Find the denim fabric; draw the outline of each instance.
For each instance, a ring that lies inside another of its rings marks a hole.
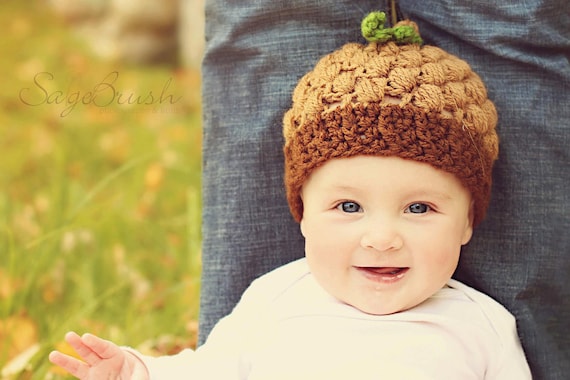
[[[369,6],[364,1],[360,7],[352,1],[336,2],[330,7],[314,1],[212,1],[206,2],[206,50],[203,66],[204,157],[203,162],[203,268],[200,329],[202,342],[217,319],[230,311],[252,279],[284,263],[303,256],[303,244],[298,226],[289,213],[283,187],[282,118],[284,110],[290,106],[292,90],[300,77],[313,66],[318,57],[337,48],[340,41],[354,41],[360,37],[354,22],[362,17]]]
[[[488,216],[464,250],[456,277],[499,300],[517,317],[520,335],[535,379],[565,380],[570,372],[570,193],[570,65],[570,19],[566,0],[527,1],[523,2],[399,0],[403,14],[417,22],[427,43],[437,45],[465,59],[484,80],[499,112],[500,156],[494,172],[494,189]],[[363,41],[359,34],[359,22],[368,11],[380,8],[377,1],[233,1],[207,0],[206,5],[206,52],[203,64],[204,146],[203,270],[200,327],[200,342],[204,340],[215,322],[230,311],[252,279],[273,268],[303,255],[303,239],[289,214],[282,183],[281,117],[290,104],[291,92],[299,78],[314,65],[319,57],[350,41]]]

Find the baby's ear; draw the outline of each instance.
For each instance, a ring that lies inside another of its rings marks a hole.
[[[302,217],[299,223],[300,227],[301,235],[302,233],[303,237],[306,237],[304,229],[304,217]]]
[[[302,187],[299,193],[299,195],[301,203],[301,210],[302,212],[301,219],[299,222],[301,234],[305,237],[304,224],[304,206],[303,193],[304,187]]]
[[[474,202],[472,199],[469,209],[466,222],[465,229],[463,235],[461,244],[466,245],[470,240],[473,234],[474,214]]]

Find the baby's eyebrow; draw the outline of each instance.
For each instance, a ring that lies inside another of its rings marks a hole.
[[[354,197],[365,196],[368,191],[362,187],[354,186],[347,184],[332,184],[334,185],[327,186],[325,190],[329,193],[335,192],[334,193],[346,194],[348,196]]]
[[[408,193],[406,195],[412,198],[433,197],[439,198],[443,200],[449,200],[453,198],[451,194],[450,193],[438,190],[430,189],[424,189],[420,190]]]
[[[356,191],[360,190],[360,189],[354,186],[346,185],[342,185],[337,184],[330,186],[331,191],[332,190],[351,191]]]
[[[416,197],[420,197],[419,198],[428,196],[431,197],[437,197],[443,199],[453,199],[452,195],[448,192],[437,189],[433,189],[429,187],[426,187],[415,190],[411,190],[407,192],[401,194],[412,198]],[[334,184],[328,187],[330,190],[334,190],[350,192],[356,192],[363,191],[363,189],[359,187],[346,184]],[[386,189],[387,191],[390,189]]]

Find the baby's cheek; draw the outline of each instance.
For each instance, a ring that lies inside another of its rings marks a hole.
[[[440,250],[438,254],[433,257],[434,266],[442,269],[443,272],[448,273],[453,272],[456,268],[458,264],[460,253],[460,246],[456,245],[452,245],[446,248]]]

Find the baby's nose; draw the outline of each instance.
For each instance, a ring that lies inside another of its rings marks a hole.
[[[372,249],[381,252],[394,252],[400,249],[404,243],[398,227],[398,223],[385,217],[379,218],[370,218],[363,229],[361,240],[361,247],[368,249]]]

